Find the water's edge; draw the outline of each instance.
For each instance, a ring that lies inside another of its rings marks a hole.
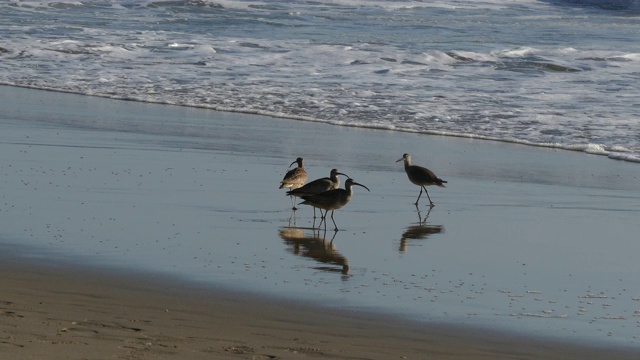
[[[379,130],[430,135],[453,137],[487,141],[501,142],[505,143],[562,150],[581,152],[593,155],[605,156],[611,159],[640,164],[640,157],[636,157],[627,153],[622,151],[618,152],[605,149],[603,146],[594,144],[567,145],[555,143],[537,143],[525,140],[492,137],[479,135],[459,133],[446,131],[437,131],[406,129],[395,127],[344,123],[332,121],[326,121],[314,118],[262,111],[243,109],[238,109],[213,105],[202,105],[186,104],[147,100],[143,99],[97,94],[89,94],[61,89],[55,88],[46,88],[0,82],[0,86],[6,86],[79,95],[97,97],[118,100],[163,105],[176,106],[242,114],[267,116],[275,118],[327,124],[337,126]]]

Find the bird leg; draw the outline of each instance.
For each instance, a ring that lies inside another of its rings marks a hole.
[[[420,192],[418,197],[415,203],[416,207],[417,206],[422,193],[423,188],[421,185],[420,190]]]
[[[337,228],[337,224],[336,224],[333,216],[334,214],[334,210],[332,210],[331,218],[333,222],[335,227],[334,231],[336,231],[336,233],[339,229]]]
[[[431,200],[427,190],[423,185],[422,188],[424,188],[425,192],[426,193],[428,198],[430,202],[430,206],[432,209],[435,205]]]
[[[435,206],[435,205],[431,200],[427,190],[424,186],[423,184],[420,188],[420,192],[418,197],[415,203],[415,205],[418,205],[419,200],[422,194],[423,188],[429,200],[431,208]]]
[[[320,209],[320,215],[321,213],[320,219],[321,219],[319,224],[318,225],[318,230],[324,221],[325,223],[325,230],[326,228],[326,224],[325,220],[326,214],[324,215],[323,216],[322,209]],[[314,219],[314,226],[315,224],[315,217]]]
[[[293,211],[297,210],[297,206],[296,208],[295,203],[294,196],[290,195],[291,200],[292,204],[292,210],[295,210]]]

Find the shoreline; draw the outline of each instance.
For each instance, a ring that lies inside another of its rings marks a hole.
[[[79,284],[88,279],[75,278],[59,301],[96,307],[86,315],[121,313],[134,318],[136,308],[92,302],[122,288],[152,304],[157,297],[173,296],[176,304],[184,297],[206,317],[214,317],[216,306],[196,302],[202,295],[212,302],[231,297],[243,299],[235,314],[248,328],[261,314],[244,312],[265,306],[280,313],[299,307],[299,313],[261,320],[269,336],[281,338],[281,321],[308,324],[303,333],[313,338],[316,325],[324,335],[336,330],[311,313],[332,319],[336,329],[359,329],[365,349],[379,344],[383,338],[393,339],[385,348],[407,347],[414,356],[432,351],[453,356],[462,343],[474,345],[460,350],[470,359],[495,351],[511,358],[522,349],[533,358],[546,357],[587,359],[594,353],[637,357],[634,339],[623,329],[634,326],[634,293],[623,284],[634,275],[633,245],[624,234],[635,234],[636,192],[640,173],[634,165],[559,151],[421,136],[401,135],[380,131],[298,123],[162,105],[90,99],[79,95],[49,95],[8,91],[12,97],[1,142],[4,186],[2,215],[7,223],[2,248],[24,244],[26,264],[4,264],[6,288],[23,287],[28,283],[49,284],[73,278],[75,269],[100,279],[105,288],[87,289]],[[310,177],[326,176],[324,169],[336,166],[374,190],[374,195],[358,192],[353,202],[335,215],[341,230],[327,248],[325,239],[304,232],[310,209],[298,211],[298,226],[291,220],[288,199],[275,188],[292,154],[301,153],[308,159]],[[429,191],[437,204],[425,225],[412,204],[417,193],[395,161],[408,146],[450,183],[447,189]],[[20,274],[43,269],[33,262],[47,260],[48,253],[66,261],[43,275],[19,281]],[[596,325],[574,331],[592,332],[589,337],[571,336],[572,321],[537,318],[567,314],[573,322],[593,318]],[[352,336],[342,331],[339,350],[322,348],[325,353],[353,351]],[[327,254],[350,261],[349,275],[340,274],[339,261],[322,259]],[[597,334],[609,331],[631,341],[625,347]],[[161,279],[147,294],[134,291],[156,275]],[[601,240],[614,228],[619,237],[602,249]],[[407,339],[384,331],[389,322]],[[73,307],[60,307],[61,316],[75,316]],[[271,349],[263,338],[251,349]],[[29,246],[42,250],[39,257],[29,257]],[[76,263],[96,265],[96,269],[65,266]],[[223,326],[211,318],[202,328]],[[449,349],[432,348],[445,338]],[[429,235],[430,224],[444,230]],[[588,303],[581,299],[603,289]],[[104,291],[101,296],[80,296],[85,293]],[[390,301],[392,311],[370,311],[361,309],[387,309]],[[614,320],[618,314],[629,314],[624,321]],[[215,291],[215,284],[223,284],[225,291]],[[135,274],[132,284],[127,284],[127,275]],[[6,315],[19,314],[7,306]],[[420,321],[403,321],[412,315]],[[441,333],[435,344],[432,333]],[[54,290],[36,297],[47,298]],[[489,308],[489,314],[474,313]],[[168,320],[160,327],[172,327]],[[295,348],[291,342],[281,348]],[[499,326],[505,318],[509,326]]]
[[[268,117],[285,120],[296,121],[350,128],[387,131],[421,135],[448,137],[471,140],[478,140],[546,149],[554,149],[591,155],[601,156],[613,160],[632,163],[640,163],[640,158],[632,156],[627,156],[628,150],[623,151],[617,150],[607,150],[602,148],[600,144],[573,144],[563,145],[555,143],[536,143],[525,140],[515,139],[504,139],[495,137],[440,131],[421,130],[399,129],[395,128],[371,126],[364,124],[360,125],[348,124],[338,124],[334,122],[327,122],[313,118],[297,117],[290,115],[281,115],[274,113],[227,108],[201,105],[179,104],[174,104],[166,102],[158,102],[141,99],[128,98],[94,94],[85,94],[62,89],[41,88],[24,85],[0,84],[0,86],[21,88],[39,91],[48,91],[56,93],[60,93],[101,98],[119,101],[128,101],[156,105],[173,106],[213,111],[225,113],[264,117]]]

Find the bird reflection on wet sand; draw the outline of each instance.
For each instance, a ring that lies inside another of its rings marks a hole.
[[[419,221],[416,223],[412,223],[412,225],[408,226],[402,234],[400,241],[399,251],[403,253],[405,252],[409,241],[412,240],[421,240],[425,239],[434,234],[440,233],[444,232],[444,227],[441,225],[428,225],[427,222],[428,217],[431,211],[431,207],[428,211],[423,220],[421,213],[417,205],[416,206]]]
[[[286,244],[291,246],[286,250],[293,254],[313,259],[321,264],[336,265],[334,266],[318,266],[316,269],[328,272],[339,272],[344,275],[348,275],[349,271],[349,264],[347,258],[339,253],[335,248],[333,244],[337,232],[333,232],[333,237],[329,240],[326,239],[326,231],[305,228],[291,227],[284,227],[279,230],[279,234]],[[305,233],[306,229],[310,234]]]
[[[289,228],[293,230],[300,229],[304,229],[302,228],[297,227],[296,220],[296,210],[292,210],[291,214],[288,220],[288,228]],[[318,225],[316,228],[316,222],[318,218],[314,216],[313,220],[312,229],[320,231],[320,225],[324,222],[324,218],[322,218],[318,221]],[[324,230],[325,234],[326,232],[326,227]]]

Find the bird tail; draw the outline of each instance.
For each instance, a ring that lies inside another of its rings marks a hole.
[[[445,187],[444,183],[448,183],[448,182],[439,178],[437,179],[438,181],[437,186],[444,187]]]

